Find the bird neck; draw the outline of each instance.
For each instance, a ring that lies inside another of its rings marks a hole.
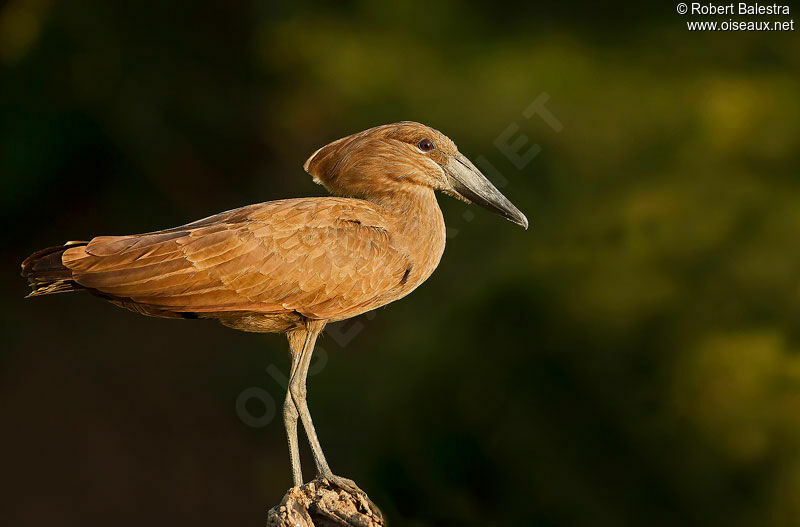
[[[397,243],[407,245],[410,251],[413,247],[427,247],[431,257],[432,270],[438,262],[444,250],[446,234],[444,219],[433,188],[415,185],[404,190],[371,195],[367,199],[379,205],[390,215],[396,219],[395,227],[392,234]]]

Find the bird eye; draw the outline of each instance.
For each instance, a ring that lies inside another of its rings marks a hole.
[[[422,139],[418,144],[419,149],[423,151],[424,152],[428,152],[434,149],[434,145],[432,141],[428,139]]]

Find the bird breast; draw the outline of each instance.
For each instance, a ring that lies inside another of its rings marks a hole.
[[[395,276],[396,281],[394,285],[379,293],[375,298],[353,310],[344,313],[331,320],[342,320],[388,304],[409,294],[431,276],[439,264],[445,248],[446,234],[444,219],[433,191],[426,188],[427,192],[422,192],[412,198],[398,199],[392,204],[383,203],[383,209],[387,217],[389,244],[398,255],[402,255],[402,271]]]

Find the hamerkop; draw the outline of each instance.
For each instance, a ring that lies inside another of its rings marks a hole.
[[[246,206],[178,227],[139,235],[103,236],[37,251],[22,263],[22,274],[33,288],[29,297],[84,289],[119,306],[144,315],[172,318],[213,318],[230,327],[249,332],[278,332],[287,334],[291,356],[290,379],[283,410],[294,485],[303,484],[297,437],[298,416],[306,430],[318,475],[343,488],[356,489],[355,483],[332,474],[316,435],[306,401],[306,376],[317,337],[327,323],[350,318],[402,298],[426,280],[438,265],[445,246],[445,224],[434,191],[438,190],[467,202],[476,203],[527,229],[527,218],[493,186],[444,134],[416,122],[402,122],[369,129],[333,142],[311,154],[303,169],[335,196],[287,199]]]

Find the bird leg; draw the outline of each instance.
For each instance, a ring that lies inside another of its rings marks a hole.
[[[309,320],[304,330],[298,330],[290,334],[289,341],[296,366],[290,377],[287,398],[291,397],[293,401],[307,435],[318,474],[331,473],[317,437],[306,400],[307,391],[306,386],[307,375],[316,340],[325,325],[325,321]]]
[[[308,371],[316,340],[325,325],[325,321],[315,320],[308,320],[305,330],[297,330],[289,334],[289,341],[293,359],[293,371],[290,378],[287,396],[287,403],[290,398],[294,403],[308,438],[318,475],[326,479],[332,484],[352,493],[366,495],[353,481],[333,474],[326,460],[316,433],[307,403],[307,394],[306,383]],[[294,441],[296,441],[296,416],[295,418]],[[290,450],[292,445],[292,439],[290,439]]]
[[[287,386],[287,391],[283,409],[283,418],[287,436],[290,455],[290,461],[294,486],[301,486],[303,483],[302,471],[300,460],[297,427],[297,423],[299,414],[296,406],[292,398],[290,391]],[[300,357],[298,353],[295,353],[294,348],[291,344],[294,335],[289,335],[291,360],[291,365],[289,377],[291,379],[295,374]],[[301,334],[300,339],[304,338]]]

